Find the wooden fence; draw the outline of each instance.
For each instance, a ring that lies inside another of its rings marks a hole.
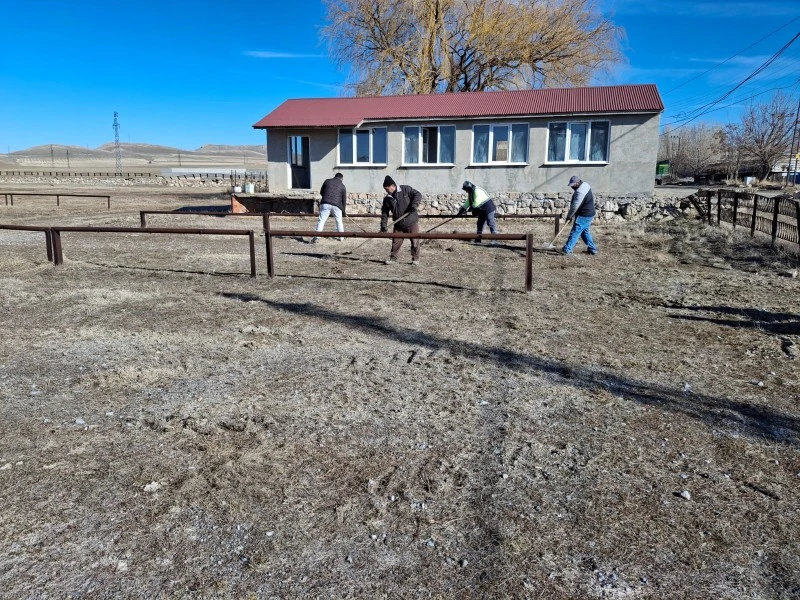
[[[753,236],[757,232],[770,235],[773,247],[779,239],[800,245],[800,201],[786,196],[768,197],[754,193],[720,189],[721,190],[701,190],[696,194],[697,200],[695,206],[706,221],[710,224],[728,223],[735,229],[739,227],[748,228]]]

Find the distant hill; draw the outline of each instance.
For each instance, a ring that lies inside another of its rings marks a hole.
[[[127,170],[146,167],[152,169],[172,167],[216,167],[262,169],[267,165],[263,145],[224,145],[206,144],[194,150],[187,150],[166,146],[141,143],[120,143],[120,151],[123,168]],[[74,170],[82,168],[113,169],[116,163],[115,148],[114,143],[107,143],[93,149],[77,146],[54,144],[39,145],[5,155],[0,155],[0,169],[10,170],[19,169],[69,169]]]

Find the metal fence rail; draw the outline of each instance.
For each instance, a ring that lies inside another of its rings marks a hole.
[[[248,217],[263,217],[267,215],[274,217],[311,217],[318,218],[318,213],[294,213],[272,212],[251,212],[239,213],[216,211],[159,210],[141,210],[140,215],[140,222],[142,227],[146,227],[147,215],[172,215],[195,216],[208,216],[225,217],[229,216]],[[496,215],[496,219],[554,219],[554,234],[559,233],[561,222],[561,213],[536,215],[532,214],[525,214],[521,215],[511,214]],[[465,215],[460,216],[454,215],[441,215],[419,214],[420,219],[440,219],[444,220],[452,218],[463,219],[475,219],[475,216]],[[349,214],[344,218],[380,218],[381,214]]]
[[[111,195],[80,194],[60,193],[55,194],[51,193],[16,192],[1,192],[5,197],[5,204],[9,206],[9,198],[10,200],[10,205],[14,207],[14,196],[29,196],[52,197],[56,197],[56,205],[60,207],[60,201],[61,197],[97,198],[102,198],[107,200],[107,208],[111,209]]]
[[[229,229],[159,228],[113,227],[50,227],[51,233],[53,253],[53,261],[55,265],[63,264],[62,232],[111,233],[124,233],[173,234],[220,235],[249,236],[249,243],[251,277],[256,277],[255,239],[253,230]]]
[[[392,239],[408,239],[469,240],[475,239],[475,233],[405,233],[349,232],[327,231],[322,232],[303,230],[271,230],[270,215],[263,216],[265,237],[268,277],[275,278],[274,253],[272,239],[276,237],[336,237]],[[480,237],[490,241],[496,240],[519,241],[526,241],[525,280],[525,292],[532,292],[532,270],[533,236],[530,232],[525,234],[485,234]]]
[[[98,172],[83,172],[61,171],[0,171],[0,176],[38,176],[43,177],[47,176],[66,177],[150,177],[151,173],[120,173]]]
[[[702,216],[711,224],[729,223],[734,227],[749,227],[751,236],[757,232],[770,235],[773,247],[778,239],[800,245],[800,201],[787,197],[766,197],[758,194],[731,190],[699,190],[696,195],[700,200],[699,205],[707,207]]]
[[[52,233],[50,227],[21,225],[0,224],[0,229],[7,230],[29,231],[36,232],[43,232],[45,235],[47,258],[49,262],[53,262],[53,256]]]

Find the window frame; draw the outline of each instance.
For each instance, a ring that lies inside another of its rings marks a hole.
[[[610,163],[611,127],[611,123],[609,119],[577,119],[575,120],[560,120],[548,121],[547,126],[547,133],[545,147],[545,164],[587,164],[604,165]],[[551,160],[549,154],[551,134],[551,126],[561,124],[565,125],[565,135],[564,156],[564,160]],[[592,135],[593,127],[595,123],[602,123],[607,125],[606,131],[605,158],[602,160],[591,160]],[[572,125],[586,125],[586,135],[584,145],[584,153],[585,159],[579,160],[569,158],[571,151]]]
[[[368,127],[351,128],[343,127],[337,128],[336,161],[337,167],[374,167],[372,166],[385,167],[388,165],[388,127],[384,126]],[[357,132],[369,131],[369,162],[358,161],[358,137]],[[375,130],[384,130],[384,154],[387,159],[383,162],[374,162],[375,148]],[[351,143],[351,150],[352,162],[342,162],[341,153],[341,137],[344,132],[349,132]]]
[[[457,129],[455,125],[446,124],[440,125],[418,124],[420,125],[403,125],[402,132],[401,167],[405,168],[409,167],[413,168],[426,167],[451,167],[456,165]],[[424,162],[423,159],[424,154],[423,150],[424,146],[423,141],[424,139],[423,130],[430,130],[436,129],[436,146],[437,162]],[[418,162],[406,162],[406,131],[410,129],[417,129],[417,154]],[[453,140],[452,149],[453,160],[450,162],[441,162],[442,148],[442,128],[449,128],[453,129],[452,142]]]
[[[469,166],[526,166],[529,164],[530,154],[531,127],[530,123],[524,122],[481,122],[473,124],[471,129],[470,160]],[[491,159],[494,152],[494,131],[495,127],[501,127],[507,129],[507,140],[508,144],[507,153],[508,159],[504,161],[496,161]],[[475,127],[489,127],[489,138],[487,148],[487,162],[475,162]],[[513,140],[515,126],[525,127],[525,138],[524,161],[513,161],[514,151]]]

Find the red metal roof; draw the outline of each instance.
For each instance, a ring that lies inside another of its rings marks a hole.
[[[440,94],[334,98],[289,99],[254,125],[254,129],[355,126],[365,121],[412,119],[422,119],[498,117],[599,113],[662,112],[664,107],[656,86],[652,84],[485,92],[469,92]]]

